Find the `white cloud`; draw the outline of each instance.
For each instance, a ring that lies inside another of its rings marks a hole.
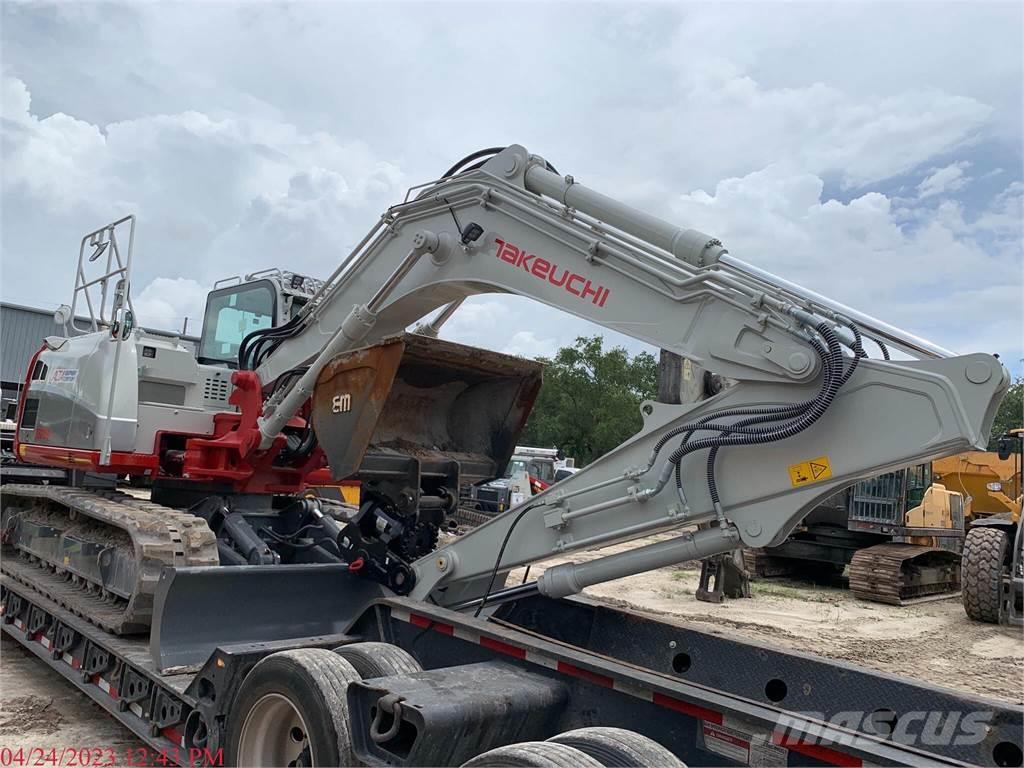
[[[483,146],[520,141],[579,180],[645,210],[721,236],[737,255],[948,345],[965,349],[1020,346],[1020,334],[996,317],[1020,319],[1006,296],[1020,286],[1022,9],[1016,4],[784,4],[754,5],[477,4],[469,16],[460,4],[210,4],[54,5],[8,3],[3,6],[3,199],[2,257],[4,298],[49,306],[70,299],[64,294],[80,234],[130,211],[140,216],[134,285],[144,287],[150,316],[193,313],[200,290],[219,278],[276,265],[324,277],[409,184],[431,179],[463,154]],[[497,349],[566,344],[597,327],[512,296],[490,296],[467,301],[442,335]],[[507,56],[481,56],[480,40],[493,40],[495,28],[515,43]],[[157,277],[191,282],[192,300],[178,284],[156,284]],[[963,46],[963,39],[986,40],[986,46]],[[863,56],[865,39],[877,55]]]
[[[208,288],[194,280],[183,278],[157,278],[151,282],[137,295],[131,299],[137,316],[136,323],[144,327],[179,331],[185,329],[185,319],[188,319],[187,331],[189,335],[200,335]]]
[[[384,208],[400,196],[407,183],[397,165],[380,159],[361,141],[343,141],[319,131],[306,133],[286,122],[234,116],[218,119],[196,112],[152,115],[99,127],[60,113],[41,118],[32,112],[29,94],[21,80],[3,75],[5,219],[20,222],[13,232],[5,226],[5,259],[10,250],[34,249],[40,260],[67,270],[78,235],[130,210],[139,215],[135,285],[146,284],[159,276],[197,280],[207,286],[219,278],[276,265],[319,276],[331,273],[347,248],[358,241]],[[31,284],[30,275],[14,272],[6,275],[5,289],[15,294]]]
[[[775,166],[742,177],[722,180],[711,195],[701,190],[676,198],[672,209],[681,221],[702,221],[707,230],[716,233],[737,257],[955,350],[1003,352],[1004,359],[1014,360],[1021,355],[1022,296],[1021,205],[1024,183],[1008,185],[978,216],[966,221],[960,206],[950,201],[934,209],[925,207],[896,209],[888,196],[872,191],[845,203],[822,199],[823,180],[809,174],[800,174]]]
[[[558,340],[554,338],[539,338],[534,331],[517,331],[505,345],[501,351],[506,354],[535,359],[539,357],[553,357],[559,346]]]
[[[966,185],[971,179],[964,174],[971,164],[966,161],[959,161],[944,167],[936,169],[917,186],[918,196],[922,199],[955,191]]]

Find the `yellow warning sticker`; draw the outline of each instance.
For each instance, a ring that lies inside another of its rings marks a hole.
[[[798,487],[832,478],[832,471],[829,459],[826,455],[817,458],[788,466],[788,470],[792,486]]]

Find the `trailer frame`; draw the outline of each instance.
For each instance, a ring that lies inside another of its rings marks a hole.
[[[406,598],[379,598],[358,618],[349,632],[274,640],[249,639],[216,647],[203,664],[159,672],[151,660],[146,637],[116,637],[67,611],[25,585],[5,576],[0,577],[2,630],[50,666],[165,758],[180,764],[217,764],[223,757],[226,721],[239,686],[254,664],[271,653],[296,648],[330,648],[361,640],[388,641],[414,654],[426,670],[457,670],[458,666],[501,661],[568,687],[568,704],[551,726],[552,734],[592,724],[630,726],[658,741],[689,762],[704,765],[735,765],[759,761],[777,765],[1011,764],[1024,727],[1024,709],[806,654],[778,650],[667,623],[584,598],[553,600],[537,596],[504,604],[489,621]],[[897,718],[916,709],[943,713],[989,711],[988,736],[973,746],[905,744],[835,723],[836,715],[846,710],[883,711],[889,706]],[[358,732],[354,739],[361,758],[371,765],[404,764],[400,759],[383,759]],[[377,686],[401,683],[401,678],[378,678]],[[359,706],[358,693],[349,688],[350,706]]]

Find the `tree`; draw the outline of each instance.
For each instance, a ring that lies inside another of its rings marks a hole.
[[[639,407],[642,400],[655,398],[658,382],[658,363],[650,353],[640,353],[631,357],[622,346],[604,350],[602,336],[577,337],[574,346],[561,348],[552,359],[540,359],[545,363],[544,382],[522,437],[527,444],[544,447],[555,446],[576,460],[581,467],[614,448],[641,428],[642,420]]]
[[[998,439],[1010,430],[1024,427],[1024,377],[1018,377],[1009,389],[1000,404],[993,422],[988,448],[991,452],[995,450]]]

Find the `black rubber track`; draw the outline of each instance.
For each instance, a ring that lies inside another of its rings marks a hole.
[[[1005,531],[995,527],[975,527],[968,532],[964,545],[962,559],[962,599],[966,615],[973,620],[989,623],[999,623],[1004,562],[1009,545],[1009,537]]]

